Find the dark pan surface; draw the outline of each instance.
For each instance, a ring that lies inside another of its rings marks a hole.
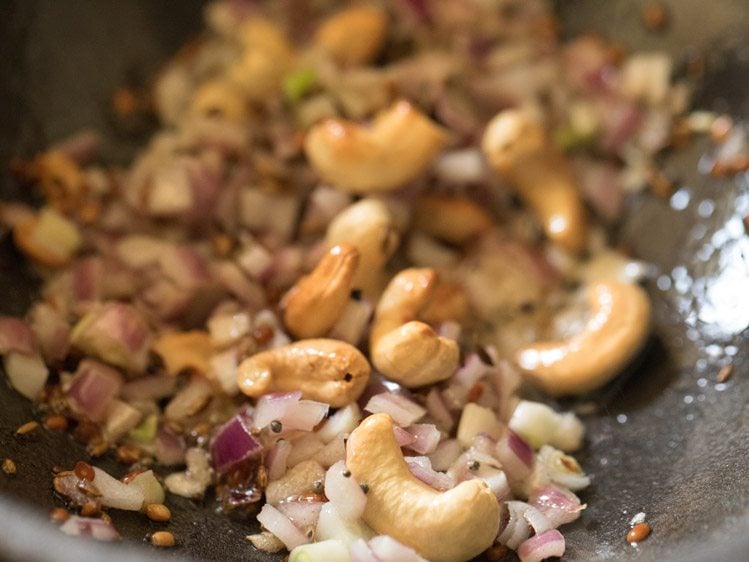
[[[565,530],[569,560],[749,560],[749,334],[749,237],[732,227],[749,209],[747,177],[726,181],[709,180],[696,171],[703,145],[667,159],[666,166],[679,175],[682,195],[691,195],[686,209],[644,195],[632,202],[620,236],[639,256],[654,263],[658,271],[648,287],[656,308],[656,335],[640,363],[599,397],[600,412],[587,417],[588,443],[582,462],[596,480],[582,496],[589,506],[581,520]],[[81,127],[92,126],[107,131],[106,99],[134,69],[144,77],[199,28],[199,1],[111,0],[20,0],[2,3],[0,23],[0,166],[15,154],[25,155]],[[749,118],[749,44],[741,37],[749,28],[749,4],[741,0],[672,0],[672,27],[662,35],[651,35],[641,29],[637,1],[563,0],[559,6],[572,30],[599,29],[633,45],[670,50],[680,60],[696,48],[708,54],[710,72],[698,98],[698,105]],[[13,438],[14,429],[34,416],[31,405],[2,383],[0,389],[0,456],[14,458],[19,474],[12,480],[0,475],[0,559],[37,560],[141,560],[149,554],[148,547],[121,545],[113,552],[108,546],[70,541],[43,522],[45,512],[53,506],[50,472],[52,465],[70,466],[86,454],[65,435],[46,432],[27,442]],[[214,513],[210,499],[202,505],[171,497],[175,519],[167,526],[179,540],[179,548],[159,554],[171,559],[278,560],[255,552],[244,538],[254,527]],[[5,236],[0,241],[0,312],[23,313],[38,286]],[[112,512],[118,528],[133,543],[157,528],[137,514]],[[624,541],[630,517],[644,510],[655,532],[637,549]],[[134,146],[128,140],[112,138],[106,150],[112,158],[123,159]],[[717,248],[703,261],[694,256],[719,231],[725,234]],[[3,199],[23,195],[3,170],[0,187]],[[722,386],[714,381],[718,370],[729,359],[735,367],[732,379]],[[109,459],[102,467],[119,475],[123,468]],[[700,205],[706,199],[714,203],[708,217]]]

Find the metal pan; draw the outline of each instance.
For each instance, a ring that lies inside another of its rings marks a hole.
[[[599,396],[600,412],[587,418],[589,441],[581,461],[596,478],[583,497],[589,506],[581,520],[566,530],[569,560],[749,560],[749,357],[748,314],[742,315],[749,293],[749,259],[744,232],[722,240],[705,262],[697,259],[697,251],[736,217],[749,188],[747,178],[717,182],[698,174],[696,163],[704,146],[668,158],[666,165],[677,171],[690,202],[685,208],[644,195],[633,200],[618,236],[641,257],[654,263],[660,275],[648,287],[657,311],[655,337],[639,365]],[[200,1],[110,0],[89,1],[15,0],[2,3],[0,23],[0,162],[7,162],[12,155],[29,154],[47,143],[88,125],[108,131],[105,107],[109,94],[134,70],[144,77],[200,27]],[[137,514],[113,513],[117,526],[129,540],[115,547],[67,539],[46,522],[46,511],[53,506],[50,471],[54,464],[69,466],[86,454],[64,434],[45,432],[35,440],[19,441],[12,436],[16,427],[33,416],[32,406],[4,384],[0,384],[0,455],[15,459],[19,471],[15,478],[0,478],[0,558],[25,560],[139,560],[156,557],[226,560],[280,560],[254,551],[243,537],[252,531],[252,524],[215,514],[209,499],[202,505],[178,498],[171,499],[176,518],[169,524],[181,547],[163,554],[137,544],[154,526]],[[708,74],[697,99],[699,105],[749,118],[749,45],[743,37],[749,29],[749,4],[741,0],[671,0],[671,26],[658,36],[645,31],[639,21],[640,1],[567,0],[558,3],[570,31],[595,29],[615,36],[630,46],[669,50],[679,61],[697,51],[708,54]],[[1,312],[23,313],[39,286],[5,236],[0,242]],[[637,549],[624,540],[631,516],[645,510],[655,533]],[[107,149],[110,158],[125,159],[133,147],[129,140],[112,137]],[[5,171],[0,186],[2,198],[25,196]],[[734,367],[733,379],[722,386],[714,380],[720,364],[730,359]],[[711,214],[698,204],[710,199]]]

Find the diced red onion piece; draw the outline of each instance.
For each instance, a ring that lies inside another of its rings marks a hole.
[[[467,356],[464,363],[455,373],[452,377],[452,380],[467,388],[472,388],[475,383],[485,375],[489,368],[485,363],[484,364],[476,353],[472,353]]]
[[[407,430],[402,428],[398,426],[394,426],[393,428],[396,441],[400,447],[405,447],[412,444],[415,440],[415,436]]]
[[[122,388],[120,395],[128,401],[157,400],[170,396],[176,388],[177,378],[169,375],[148,375],[126,382]]]
[[[230,293],[244,304],[254,309],[260,308],[265,305],[265,294],[261,286],[248,278],[237,265],[229,261],[221,261],[214,264],[214,274],[223,287]]]
[[[281,420],[291,408],[299,402],[302,395],[301,391],[295,391],[284,393],[272,393],[261,396],[257,403],[256,410],[254,416],[254,426],[261,429],[268,425],[274,420]]]
[[[349,544],[349,552],[353,562],[382,562],[375,555],[367,543],[363,538],[357,538],[356,540]]]
[[[34,334],[30,326],[24,321],[18,318],[7,316],[0,316],[0,355],[6,354],[10,351],[16,351],[28,355],[33,355],[36,351],[36,347]]]
[[[191,246],[169,246],[159,257],[159,264],[161,269],[165,276],[174,282],[178,287],[191,288],[202,286],[210,283],[211,277],[205,261],[201,255]]]
[[[534,506],[545,515],[554,528],[564,524],[569,523],[579,518],[581,512],[585,507],[574,493],[566,489],[550,484],[544,486],[533,491],[528,499],[528,503]]]
[[[114,527],[111,522],[99,518],[83,517],[72,515],[60,526],[60,530],[67,535],[85,537],[90,537],[96,540],[105,541],[114,541],[122,539]]]
[[[353,476],[347,469],[343,461],[338,461],[330,467],[326,473],[325,480],[325,494],[332,503],[336,510],[342,518],[348,521],[354,521],[360,518],[364,511],[366,504],[366,495],[361,488],[359,484]]]
[[[275,445],[269,450],[265,457],[265,464],[267,471],[269,481],[277,480],[283,476],[287,469],[287,462],[293,445],[288,441],[283,439],[277,441]]]
[[[154,444],[154,450],[157,461],[162,465],[169,466],[183,464],[185,460],[186,445],[183,438],[175,433],[167,425],[162,425],[157,432]]]
[[[257,520],[270,532],[283,542],[287,549],[291,550],[297,546],[311,542],[304,533],[294,525],[292,521],[277,509],[269,504],[265,504],[257,516]]]
[[[70,327],[63,315],[50,305],[45,302],[39,302],[33,306],[30,312],[30,326],[35,336],[43,356],[49,361],[61,361],[68,353],[70,345]]]
[[[523,489],[530,478],[532,473],[534,462],[533,452],[529,445],[508,428],[505,433],[498,442],[496,448],[496,456],[500,461],[505,472],[514,490],[518,492]]]
[[[425,562],[412,548],[406,546],[387,535],[381,535],[373,538],[369,541],[369,546],[376,557],[382,562]]]
[[[276,505],[277,509],[292,521],[296,527],[304,531],[310,528],[314,528],[318,519],[324,502],[312,501],[285,501]]]
[[[103,260],[99,257],[87,257],[77,260],[72,267],[72,284],[73,298],[75,302],[86,302],[97,301],[101,299],[105,272]]]
[[[563,557],[565,550],[565,540],[561,533],[554,529],[533,537],[523,542],[519,547],[517,552],[521,562],[540,562],[543,560],[554,557]]]
[[[151,336],[147,325],[139,311],[130,305],[117,302],[110,302],[97,307],[81,319],[75,327],[72,334],[72,343],[82,351],[103,361],[130,371],[143,372],[147,364]]]
[[[384,392],[371,397],[364,409],[372,413],[386,413],[390,415],[396,424],[402,427],[411,425],[423,417],[426,413],[425,409],[411,400],[393,392]]]
[[[439,391],[435,386],[429,392],[426,399],[426,405],[429,416],[445,431],[451,431],[455,422],[452,415],[446,406]]]
[[[128,485],[114,478],[110,475],[97,467],[93,467],[95,475],[93,482],[96,487],[101,494],[99,500],[103,506],[132,511],[139,511],[143,506],[144,497],[142,492],[139,488]]]
[[[607,221],[616,221],[622,214],[625,196],[623,183],[619,172],[612,164],[581,160],[576,161],[576,170],[580,187],[586,199],[600,216]]]
[[[107,409],[112,400],[118,395],[123,385],[123,379],[119,372],[112,368],[97,361],[85,358],[80,364],[66,392],[68,402],[73,410],[84,415],[93,421],[102,421],[106,415]]]
[[[418,454],[427,455],[433,452],[437,447],[441,438],[441,433],[434,424],[413,424],[405,429],[414,437],[413,442],[407,446]]]
[[[456,461],[463,451],[462,445],[455,439],[448,439],[443,441],[439,444],[434,452],[429,455],[433,468],[438,471],[445,471]]]
[[[370,398],[377,394],[385,392],[392,392],[401,394],[407,397],[410,396],[410,392],[396,382],[388,380],[381,374],[374,372],[370,377],[368,383],[363,392],[357,401],[358,404],[363,410]]]
[[[524,541],[530,536],[531,529],[524,516],[527,509],[531,507],[527,503],[516,501],[507,501],[505,504],[508,511],[509,517],[505,526],[498,535],[498,541],[508,547],[514,550]]]
[[[250,432],[245,424],[245,420],[240,415],[236,415],[217,430],[211,445],[211,452],[214,469],[220,474],[226,473],[239,463],[251,457],[260,455],[262,448],[261,444]]]
[[[417,478],[426,484],[437,490],[443,491],[452,488],[455,484],[452,478],[447,474],[433,470],[430,463],[421,462],[420,457],[406,457],[405,459],[411,473]],[[421,458],[429,461],[425,456]]]

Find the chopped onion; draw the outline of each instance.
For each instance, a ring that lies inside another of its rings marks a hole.
[[[482,463],[479,469],[474,473],[477,477],[486,482],[499,501],[503,501],[513,496],[512,495],[511,489],[506,475],[504,471],[498,468]]]
[[[186,446],[183,438],[170,429],[168,425],[162,425],[157,432],[154,444],[154,453],[159,464],[166,466],[178,465],[184,463]]]
[[[121,540],[121,537],[111,522],[99,518],[83,517],[72,515],[60,526],[60,530],[67,535],[85,537],[90,537],[102,541],[114,541]]]
[[[144,499],[143,505],[164,503],[165,497],[165,493],[163,488],[151,469],[138,474],[126,484],[139,489],[143,495]]]
[[[364,409],[372,413],[386,413],[390,415],[396,424],[402,427],[412,425],[426,414],[426,410],[422,407],[411,400],[399,394],[392,392],[384,392],[371,397],[367,403]]]
[[[77,323],[71,335],[72,344],[85,353],[106,362],[132,372],[144,372],[148,361],[151,335],[147,325],[140,312],[130,305],[117,302],[109,302],[93,309]]]
[[[363,538],[358,538],[349,544],[349,552],[353,562],[381,562],[375,555],[367,543]]]
[[[44,302],[39,302],[32,307],[29,315],[31,328],[37,341],[42,354],[47,360],[53,362],[62,360],[67,356],[70,345],[70,327],[64,316],[48,303]]]
[[[105,273],[103,260],[98,257],[86,257],[76,261],[72,267],[72,289],[74,302],[83,303],[101,300]]]
[[[301,391],[295,391],[284,393],[272,393],[261,396],[257,403],[256,409],[254,415],[254,426],[261,429],[267,426],[274,420],[281,420],[293,406],[299,402],[302,395]]]
[[[237,382],[237,372],[240,352],[238,348],[234,347],[219,353],[215,353],[209,360],[209,377],[220,386],[222,391],[231,397],[239,393],[239,388]]]
[[[175,421],[180,421],[200,411],[213,396],[213,391],[209,382],[201,376],[193,376],[189,383],[176,394],[167,405],[164,410],[164,414],[167,419]]]
[[[173,394],[176,387],[177,377],[166,375],[147,375],[142,377],[126,382],[122,388],[120,394],[123,398],[129,401],[159,400]]]
[[[143,269],[151,265],[157,264],[161,255],[170,247],[168,243],[159,238],[138,234],[132,234],[124,237],[118,242],[115,248],[115,254],[125,265],[132,269]]]
[[[97,467],[93,467],[95,475],[93,482],[96,487],[101,494],[99,500],[103,506],[132,511],[138,511],[143,507],[144,499],[144,495],[140,488],[136,487],[132,487],[114,478],[107,473]]]
[[[407,432],[413,436],[413,442],[406,445],[411,449],[416,452],[423,455],[427,455],[433,452],[436,448],[441,438],[441,433],[434,424],[414,424],[406,428]]]
[[[453,479],[447,474],[433,470],[431,463],[428,457],[405,457],[406,462],[411,473],[417,478],[426,484],[437,490],[443,491],[454,487],[455,483]]]
[[[244,304],[253,309],[256,309],[265,305],[265,293],[260,285],[247,277],[241,269],[237,265],[230,261],[224,260],[215,263],[213,273],[218,281],[226,290]]]
[[[554,557],[563,557],[565,550],[565,540],[561,533],[554,529],[545,532],[529,539],[520,544],[517,552],[521,562],[540,562],[543,560]]]
[[[258,232],[269,231],[275,233],[285,240],[291,237],[296,225],[299,206],[299,201],[297,197],[291,194],[271,193],[255,188],[249,188],[242,191],[240,195],[239,210],[240,222],[249,229]]]
[[[249,431],[242,416],[236,415],[218,429],[211,444],[211,453],[214,469],[220,474],[226,473],[239,463],[251,457],[261,455],[262,445]]]
[[[36,352],[36,346],[34,333],[29,325],[21,319],[8,316],[0,316],[0,356],[12,351],[28,355],[34,355]]]
[[[570,489],[574,491],[587,487],[590,483],[590,478],[586,476],[576,460],[572,457],[548,445],[543,445],[537,455],[533,478],[539,484],[551,482]]]
[[[369,545],[376,558],[383,562],[427,562],[422,558],[412,549],[406,546],[387,535],[381,535],[373,538],[369,541]]]
[[[429,416],[436,422],[439,427],[448,432],[452,430],[455,422],[452,415],[445,404],[439,391],[435,386],[429,392],[426,398],[426,405]]]
[[[530,495],[528,502],[544,514],[550,522],[553,527],[572,522],[579,518],[581,512],[586,506],[581,504],[580,500],[575,494],[568,490],[551,484],[548,484],[533,491]]]
[[[445,471],[456,461],[463,451],[462,445],[455,439],[448,439],[440,442],[435,451],[429,455],[430,460],[435,470],[440,471]]]
[[[301,462],[311,458],[318,454],[325,446],[322,440],[314,433],[306,433],[292,442],[293,447],[288,457],[287,462],[288,466],[292,467]]]
[[[328,418],[321,428],[317,431],[317,435],[326,443],[330,442],[338,436],[350,434],[359,424],[362,418],[361,410],[357,404],[354,402],[340,409]]]
[[[214,344],[221,347],[231,345],[241,338],[249,334],[252,326],[252,320],[250,314],[245,311],[228,311],[215,314],[210,317],[207,323],[207,327]]]
[[[208,284],[211,280],[211,276],[209,272],[205,260],[194,248],[183,245],[181,246],[168,246],[165,251],[159,255],[159,264],[161,269],[166,277],[174,282],[178,287],[187,288],[191,288]]]
[[[393,426],[394,433],[397,444],[401,447],[405,447],[411,444],[415,441],[415,436],[406,430],[398,426]]]
[[[435,174],[441,179],[449,183],[463,184],[468,183],[478,183],[485,179],[486,169],[484,158],[480,151],[475,148],[467,148],[446,153],[436,160],[434,167]]]
[[[277,509],[269,504],[265,504],[257,516],[257,520],[269,531],[282,541],[289,551],[300,545],[309,543],[310,541],[303,532],[294,525],[292,521]]]
[[[354,521],[360,518],[364,511],[367,499],[366,495],[343,461],[339,461],[330,467],[326,473],[325,480],[325,494],[333,504],[341,517],[346,520],[350,521]]]
[[[17,391],[28,399],[35,400],[40,391],[45,387],[49,372],[43,360],[40,356],[36,355],[29,356],[19,352],[12,351],[7,353],[3,358],[3,363],[4,369],[11,384]]]
[[[325,417],[329,410],[329,406],[323,403],[310,400],[300,400],[288,410],[285,416],[280,419],[285,431],[295,430],[312,431]]]
[[[531,535],[531,528],[525,517],[525,512],[533,507],[521,501],[506,501],[504,505],[507,507],[509,517],[505,526],[501,531],[497,539],[499,542],[514,550]]]
[[[489,371],[489,366],[484,363],[480,358],[477,353],[472,353],[468,355],[463,364],[455,373],[452,377],[452,380],[469,389]]]
[[[112,400],[107,409],[106,418],[103,429],[103,435],[108,442],[114,443],[138,425],[143,417],[143,413],[129,404],[120,400]]]
[[[362,339],[372,317],[374,308],[370,302],[366,300],[349,299],[343,310],[329,333],[329,337],[345,341],[353,345],[357,345]]]
[[[292,449],[291,443],[284,439],[279,439],[274,446],[269,449],[265,457],[265,464],[267,471],[269,481],[273,481],[282,477],[285,473],[287,469],[287,463],[289,455]]]
[[[498,439],[502,434],[502,426],[496,415],[491,409],[480,406],[474,403],[467,403],[463,409],[457,431],[457,438],[464,447],[468,447],[472,444],[474,437],[480,433],[485,433],[494,439]]]
[[[307,501],[306,499],[299,501],[282,501],[275,507],[293,522],[295,526],[304,531],[310,529],[314,529],[324,502],[320,501]]]
[[[538,448],[545,444],[549,444],[567,451],[571,451],[580,447],[585,427],[573,413],[559,414],[543,403],[521,400],[517,405],[508,424],[511,429],[534,447]]]
[[[497,443],[496,450],[496,456],[500,461],[514,492],[523,495],[532,473],[534,460],[533,451],[527,443],[511,430],[507,429],[505,433]]]
[[[68,402],[73,410],[85,416],[94,421],[102,421],[106,415],[110,403],[119,393],[123,385],[122,377],[118,371],[97,361],[85,358],[80,364],[66,392]]]

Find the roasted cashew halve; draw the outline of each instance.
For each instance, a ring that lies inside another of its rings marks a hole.
[[[295,337],[302,338],[319,337],[325,335],[335,324],[349,300],[353,279],[359,265],[359,252],[352,244],[342,243],[331,247],[311,273],[299,280],[285,296],[282,302],[284,324]]]
[[[319,173],[323,180],[342,190],[355,193],[366,193],[390,191],[401,187],[421,173],[445,145],[448,138],[444,130],[405,100],[400,100],[378,114],[369,127],[354,122],[338,119],[328,119],[312,127],[305,136],[304,149],[311,166]]]
[[[553,145],[541,124],[524,109],[503,110],[489,122],[482,139],[482,148],[491,167],[516,187],[519,196],[538,218],[548,238],[571,252],[579,252],[585,247],[587,224],[586,213],[569,164],[562,153]]]
[[[368,381],[371,370],[369,363],[362,353],[351,345],[342,341],[330,339],[308,339],[298,341],[288,345],[255,354],[240,363],[237,373],[238,386],[243,393],[254,398],[273,392],[302,391],[303,398],[324,402],[333,407],[342,407],[356,400],[362,393]]]
[[[642,288],[633,284],[606,281],[593,284],[587,288],[591,316],[582,330],[567,340],[537,343],[520,349],[516,356],[516,361],[528,379],[549,394],[555,396],[579,394],[597,389],[614,377],[643,346],[649,334],[651,313],[650,301]]]
[[[491,545],[498,531],[500,510],[497,499],[484,481],[479,479],[468,480],[445,492],[439,492],[414,477],[411,473],[394,436],[392,419],[386,414],[375,414],[365,419],[352,433],[347,442],[346,465],[358,482],[368,486],[367,502],[363,516],[364,521],[378,534],[388,535],[416,550],[431,562],[460,562],[468,560],[479,554]]]
[[[400,272],[391,280],[382,295],[376,309],[370,337],[370,356],[376,368],[388,377],[410,388],[431,384],[448,378],[457,367],[459,359],[459,347],[455,341],[440,336],[427,324],[416,319],[428,305],[438,282],[437,273],[431,268],[410,268]]]

